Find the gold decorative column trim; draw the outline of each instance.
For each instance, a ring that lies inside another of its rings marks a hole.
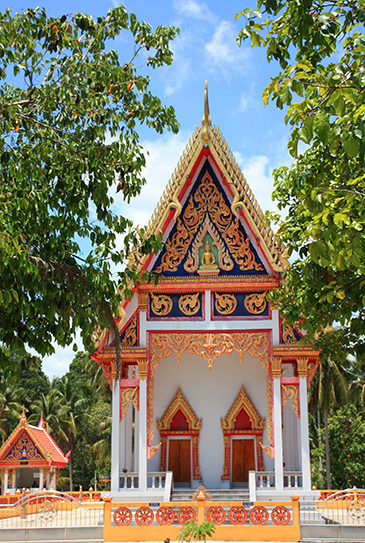
[[[272,360],[272,374],[273,378],[280,378],[281,376],[282,371],[281,362],[281,357],[278,357],[274,356]]]
[[[298,373],[299,377],[307,377],[308,367],[308,358],[304,357],[298,357],[297,359],[297,363]]]
[[[144,359],[139,359],[137,360],[138,364],[139,374],[139,379],[146,380],[147,380],[148,368],[148,362],[146,358],[142,358]]]
[[[142,311],[147,312],[148,304],[148,291],[139,291],[138,294],[138,301],[139,311]]]

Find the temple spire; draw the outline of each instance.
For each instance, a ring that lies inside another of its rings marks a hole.
[[[204,114],[202,120],[202,139],[205,141],[209,141],[210,137],[211,118],[210,115],[209,111],[208,92],[208,87],[207,80],[205,80],[204,106]]]

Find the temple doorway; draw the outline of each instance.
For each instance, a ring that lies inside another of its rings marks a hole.
[[[178,486],[191,486],[191,439],[178,439],[170,438],[168,441],[169,454],[168,455],[168,470],[173,472],[174,484]]]
[[[248,474],[250,470],[256,470],[255,449],[255,438],[241,438],[237,439],[233,438],[232,441],[232,486],[248,486]]]

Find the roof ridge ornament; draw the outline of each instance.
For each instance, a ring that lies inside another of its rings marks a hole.
[[[208,88],[207,79],[205,79],[204,105],[204,114],[202,120],[202,137],[203,141],[207,142],[210,140],[210,136],[211,118],[209,110],[208,93]]]

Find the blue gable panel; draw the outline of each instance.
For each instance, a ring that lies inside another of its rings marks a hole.
[[[207,159],[167,240],[154,265],[153,271],[167,277],[180,276],[190,277],[199,275],[199,266],[207,242],[217,264],[217,272],[219,276],[242,275],[268,275],[265,268],[241,223],[234,215],[231,210],[231,205]]]

